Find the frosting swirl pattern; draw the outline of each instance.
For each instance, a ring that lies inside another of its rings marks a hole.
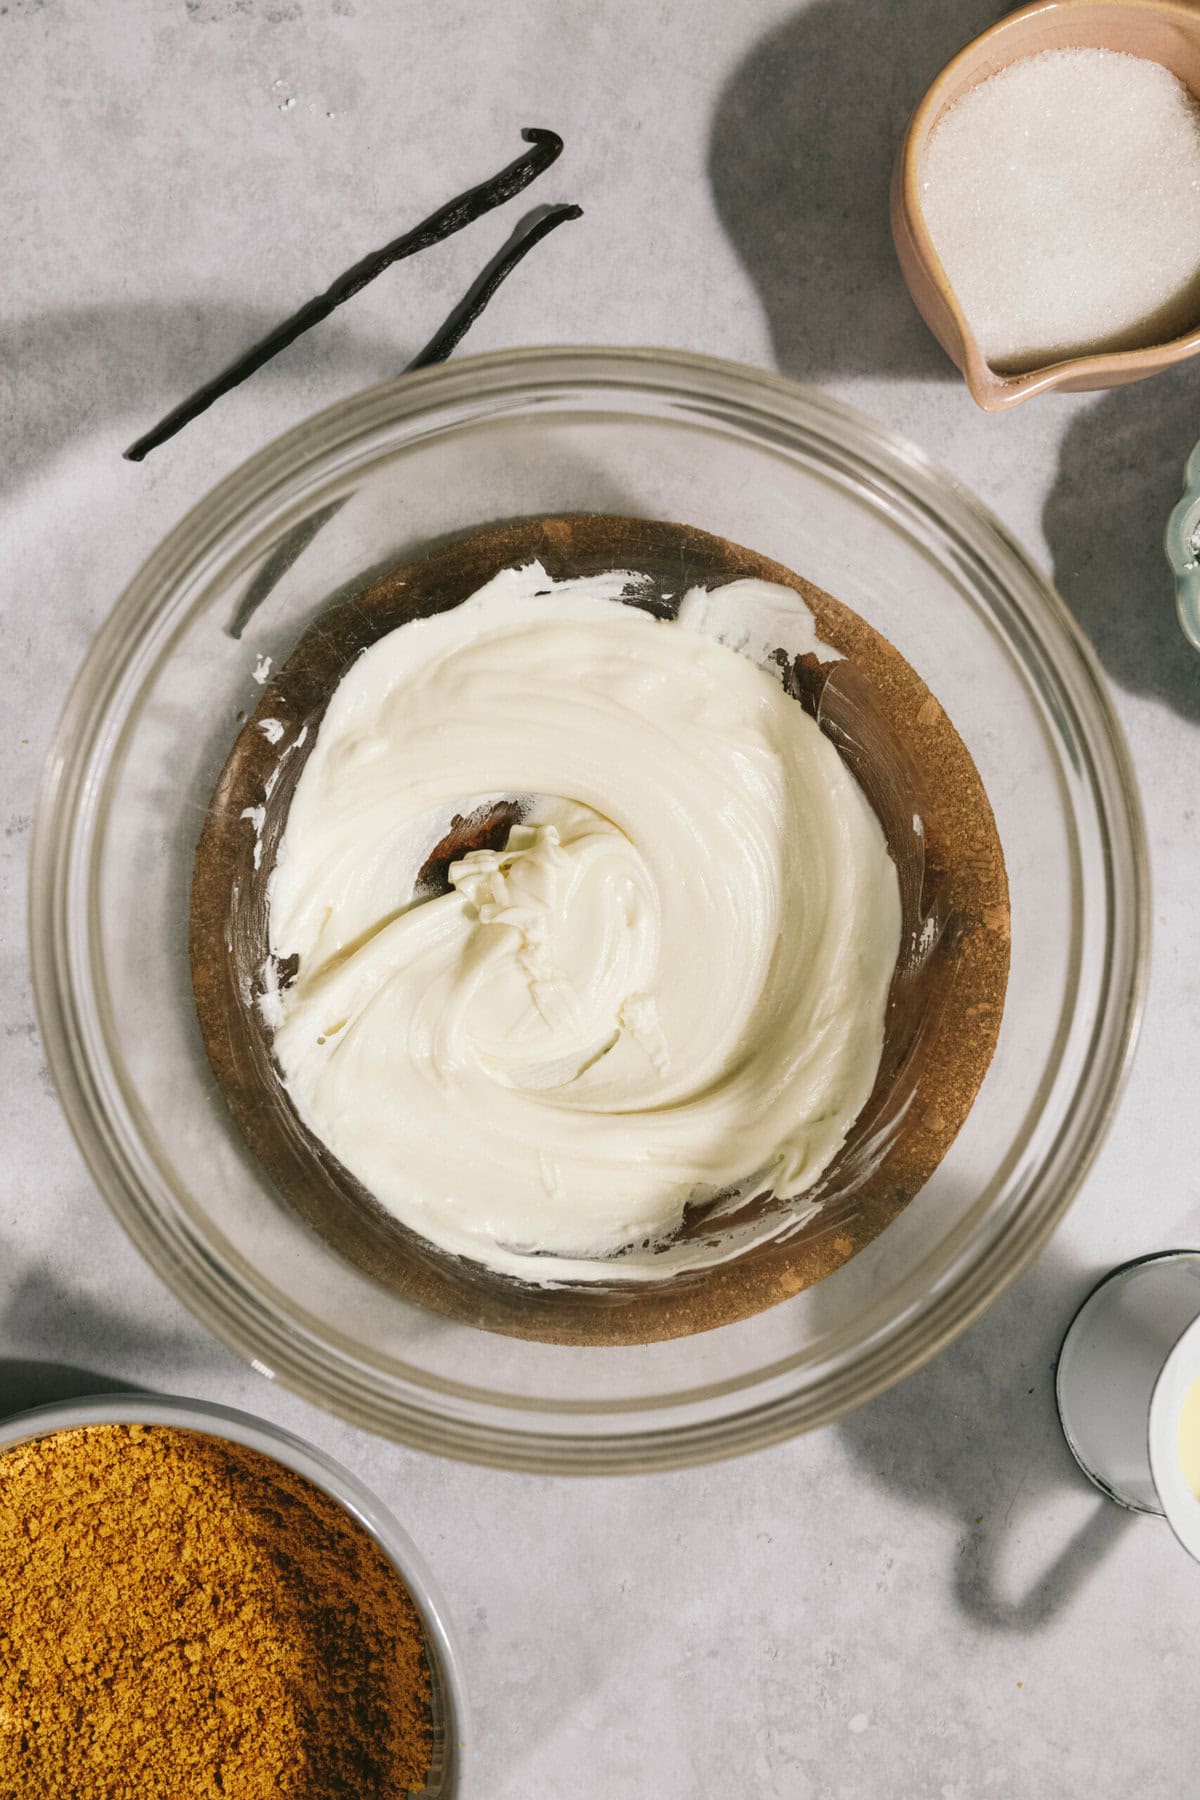
[[[729,647],[729,621],[785,617],[814,646],[808,612],[793,591],[754,581],[687,596],[675,624],[613,601],[639,579],[625,572],[556,584],[537,566],[503,572],[464,605],[392,632],[363,653],[337,686],[297,785],[268,891],[271,954],[299,958],[296,978],[267,1002],[275,1054],[300,1117],[385,1208],[439,1247],[538,1282],[658,1276],[738,1249],[737,1230],[673,1244],[686,1207],[732,1191],[804,1195],[835,1156],[874,1085],[901,925],[897,877],[878,820],[834,748],[756,654],[752,630]],[[450,891],[421,900],[415,879],[452,815],[503,797],[519,797],[523,813],[501,849],[472,850],[449,868]]]

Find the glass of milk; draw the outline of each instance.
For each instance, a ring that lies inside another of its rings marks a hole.
[[[1132,1510],[1165,1516],[1183,1546],[1200,1561],[1200,1251],[1179,1250],[1144,1258],[1111,1271],[1091,1292],[1070,1325],[1060,1351],[1056,1389],[1059,1414],[1068,1445],[1087,1477],[1113,1500]]]

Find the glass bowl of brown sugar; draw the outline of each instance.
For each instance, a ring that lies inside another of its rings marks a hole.
[[[212,1797],[347,1795],[357,1800],[456,1800],[463,1792],[466,1728],[462,1682],[440,1598],[413,1544],[380,1502],[334,1460],[266,1421],[215,1405],[177,1398],[106,1396],[36,1409],[0,1423],[0,1792],[19,1800],[69,1792],[78,1800],[208,1800]]]

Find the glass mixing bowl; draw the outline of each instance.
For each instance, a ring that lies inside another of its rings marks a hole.
[[[918,452],[852,410],[770,374],[674,352],[549,349],[467,358],[352,397],[269,446],[207,496],[150,558],[98,636],[67,703],[47,767],[35,831],[32,879],[33,962],[40,1020],[57,1089],[97,1183],[136,1244],[186,1304],[261,1371],[362,1426],[424,1449],[514,1468],[590,1472],[664,1468],[737,1453],[834,1419],[916,1367],[972,1319],[1043,1243],[1080,1182],[1112,1114],[1144,994],[1148,861],[1129,759],[1093,659],[1054,592],[990,514]],[[491,1335],[409,1306],[333,1253],[276,1194],[242,1144],[204,1057],[190,993],[186,911],[196,834],[218,773],[270,664],[277,666],[329,598],[460,531],[519,516],[573,512],[632,514],[693,524],[777,559],[840,597],[891,640],[933,689],[966,741],[989,793],[1007,858],[1012,904],[1012,965],[999,1047],[968,1121],[930,1182],[873,1244],[816,1287],[747,1321],[681,1340],[630,1348],[563,1348]]]

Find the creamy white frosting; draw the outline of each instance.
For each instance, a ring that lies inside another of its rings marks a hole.
[[[299,958],[296,980],[270,997],[275,1053],[300,1117],[377,1199],[412,1229],[446,1249],[536,1281],[645,1277],[733,1254],[751,1233],[779,1232],[780,1218],[672,1245],[687,1202],[770,1183],[779,1194],[802,1195],[833,1159],[874,1084],[901,928],[897,877],[879,823],[831,744],[755,655],[820,647],[807,609],[791,589],[751,581],[686,596],[676,625],[614,600],[644,578],[625,572],[556,584],[538,565],[503,572],[464,605],[390,633],[362,654],[335,690],[293,797],[268,895],[272,956]],[[414,879],[453,815],[502,796],[524,797],[526,810],[501,851],[473,851],[451,867],[452,892],[414,905]],[[801,1204],[781,1226],[794,1228],[812,1213]]]

